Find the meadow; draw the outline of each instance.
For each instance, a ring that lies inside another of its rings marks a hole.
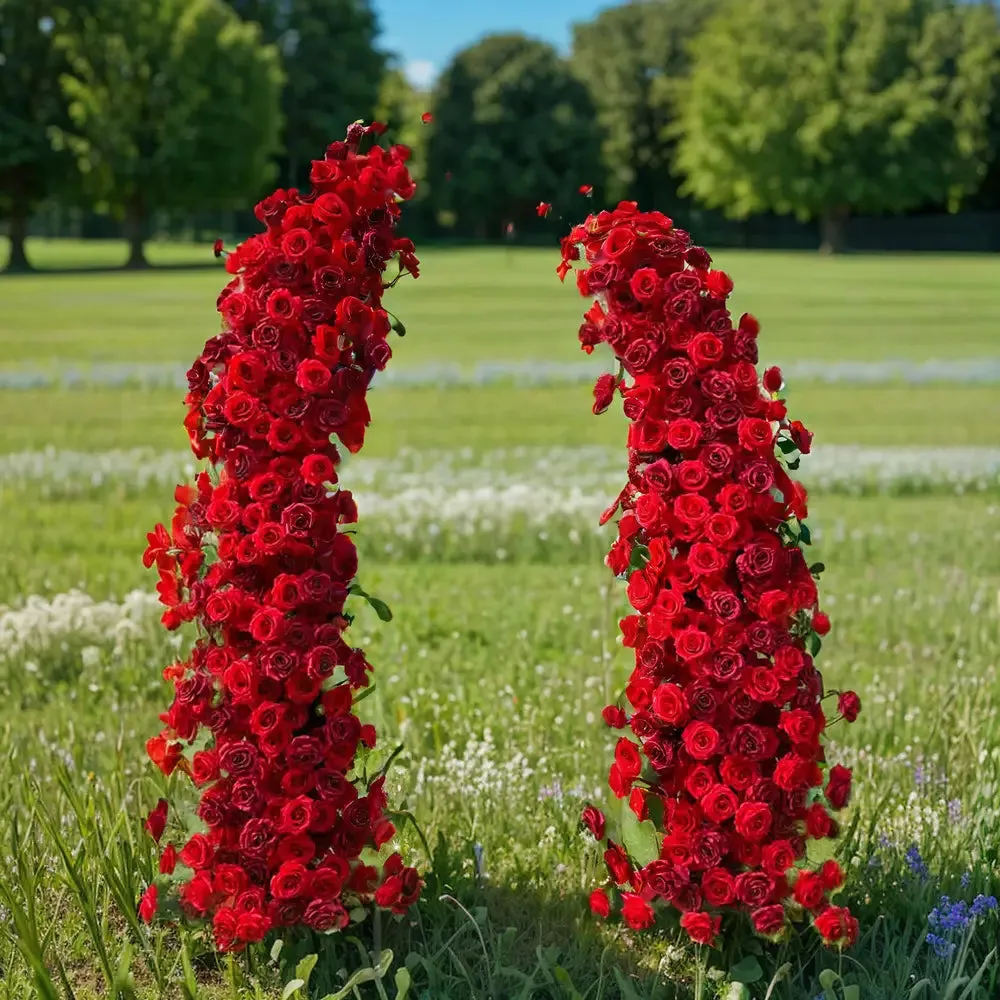
[[[216,963],[202,937],[140,926],[134,906],[156,863],[140,821],[165,787],[142,750],[170,696],[160,673],[186,640],[161,631],[152,577],[140,564],[145,532],[171,514],[173,485],[190,474],[178,377],[219,323],[213,305],[225,278],[222,267],[137,273],[47,273],[0,280],[0,838],[0,997],[293,997],[297,960],[318,950],[309,996],[410,997],[429,998],[765,998],[844,1000],[994,1000],[1000,993],[996,897],[1000,892],[1000,350],[994,318],[1000,303],[1000,259],[969,257],[850,257],[728,252],[717,259],[735,280],[734,307],[760,317],[762,360],[786,368],[790,411],[816,432],[815,452],[804,460],[816,557],[827,565],[820,588],[834,624],[820,662],[830,687],[856,688],[865,708],[856,726],[833,731],[828,757],[855,767],[857,791],[838,854],[850,873],[844,896],[862,922],[860,942],[843,956],[818,950],[811,933],[773,950],[749,939],[728,953],[684,950],[672,928],[644,934],[594,922],[585,903],[601,858],[578,823],[585,800],[616,808],[605,781],[614,742],[599,713],[622,689],[629,658],[614,642],[625,596],[601,562],[608,538],[596,520],[624,479],[624,417],[590,414],[592,376],[606,359],[585,359],[575,340],[584,301],[555,277],[556,251],[499,248],[427,251],[420,280],[395,289],[386,304],[407,324],[387,377],[371,392],[373,422],[363,454],[346,461],[341,479],[359,495],[362,583],[394,609],[390,624],[364,609],[355,628],[376,667],[377,690],[360,705],[390,747],[404,746],[389,773],[393,800],[414,819],[399,826],[403,851],[428,873],[424,899],[404,922],[366,922],[358,939],[291,940],[239,962]],[[37,263],[54,268],[93,262],[78,245],[36,245]],[[163,264],[210,260],[210,247],[153,250]]]

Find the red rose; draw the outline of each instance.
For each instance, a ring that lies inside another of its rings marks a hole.
[[[701,910],[689,910],[680,917],[680,924],[694,943],[712,946],[719,932],[721,925],[721,917],[711,915]]]
[[[818,611],[814,613],[812,621],[813,628],[819,636],[825,636],[830,630],[830,618],[823,612]]]
[[[602,918],[608,918],[610,911],[610,903],[606,891],[602,889],[596,889],[591,894],[589,898],[589,903],[591,911]]]
[[[632,876],[632,868],[627,856],[619,845],[609,841],[609,846],[604,854],[604,860],[617,885],[628,884]]]
[[[688,628],[680,631],[675,637],[675,648],[681,659],[688,661],[696,660],[707,653],[711,646],[711,640],[706,633],[696,628]]]
[[[706,368],[719,362],[724,354],[724,346],[722,341],[712,333],[699,333],[691,342],[687,349],[689,356],[696,367],[701,368]]]
[[[684,417],[670,422],[667,433],[667,443],[671,448],[682,452],[692,450],[697,447],[701,437],[701,426],[695,421]]]
[[[602,811],[591,805],[587,805],[584,809],[582,815],[582,821],[591,833],[595,839],[599,842],[604,839],[605,831],[605,817]]]
[[[611,728],[623,728],[626,723],[626,716],[624,711],[620,706],[614,705],[608,705],[602,711],[602,716],[606,724]]]
[[[776,393],[780,391],[783,384],[783,377],[780,368],[773,366],[766,369],[762,378],[762,383],[765,390],[771,393]]]
[[[793,888],[793,895],[796,902],[806,910],[816,910],[822,905],[825,899],[825,890],[822,879],[814,873],[809,871],[800,871]]]
[[[592,408],[594,414],[600,414],[607,410],[613,401],[614,395],[619,383],[613,374],[602,374],[596,381],[593,389],[594,403]]]
[[[733,288],[733,282],[725,272],[717,270],[711,270],[707,275],[705,279],[705,286],[711,296],[720,299],[727,299]]]
[[[846,691],[841,694],[838,699],[838,711],[848,723],[853,723],[859,716],[861,709],[861,704],[859,696],[854,691]]]
[[[173,844],[168,843],[164,848],[160,857],[158,867],[161,874],[169,875],[174,872],[176,865],[177,852]]]
[[[808,836],[815,839],[823,839],[830,835],[833,824],[830,816],[822,804],[818,802],[808,807],[805,813],[805,819]]]
[[[795,420],[790,422],[789,428],[789,432],[796,447],[804,455],[810,453],[813,434],[805,428],[800,421]]]
[[[160,799],[155,807],[148,816],[145,822],[145,828],[150,834],[155,842],[159,843],[166,825],[168,810],[168,804],[165,799]]]
[[[684,730],[682,736],[685,749],[692,758],[699,760],[708,760],[717,754],[719,747],[719,733],[714,727],[704,722],[691,722]]]
[[[765,846],[761,854],[761,863],[768,875],[772,875],[776,878],[781,878],[795,863],[795,850],[789,840],[775,840]]]
[[[843,809],[848,803],[850,796],[852,777],[852,772],[847,768],[841,765],[835,765],[830,769],[828,781],[825,791],[826,796],[832,807],[837,810]]]
[[[825,944],[842,948],[852,946],[857,939],[859,929],[858,922],[847,909],[842,907],[830,906],[817,916],[814,923]]]
[[[758,453],[769,453],[773,446],[774,435],[770,423],[766,420],[754,417],[741,419],[738,424],[738,436],[740,444],[747,451]]]
[[[642,765],[640,752],[635,743],[623,736],[618,740],[615,753],[615,761],[623,775],[632,780],[639,775]]]
[[[738,808],[735,818],[735,827],[738,833],[748,841],[758,843],[764,840],[771,828],[773,820],[772,811],[766,803],[760,802],[744,802]]]
[[[679,725],[686,719],[688,711],[688,705],[683,689],[675,683],[666,683],[658,686],[653,694],[652,709],[656,716],[666,723],[672,725]]]
[[[736,893],[740,901],[752,908],[760,907],[769,901],[774,891],[774,878],[762,871],[747,871],[738,876],[736,880]]]
[[[824,886],[828,891],[833,891],[841,887],[844,882],[844,874],[839,864],[835,860],[831,859],[823,863],[820,870],[819,875]]]
[[[780,933],[785,928],[785,910],[781,904],[772,904],[752,911],[751,917],[755,931],[762,936],[771,937]]]
[[[728,786],[721,784],[715,784],[701,797],[700,804],[707,819],[714,823],[722,823],[735,815],[738,803],[736,795]]]
[[[153,920],[158,908],[158,889],[155,884],[151,884],[145,891],[140,900],[138,907],[138,914],[144,922],[149,923]]]
[[[731,904],[735,897],[735,881],[732,875],[725,868],[713,867],[702,873],[701,886],[707,903],[712,906],[723,906]]]
[[[634,893],[627,892],[622,894],[622,916],[626,923],[633,929],[639,930],[650,927],[655,921],[655,912],[650,904],[640,896]]]

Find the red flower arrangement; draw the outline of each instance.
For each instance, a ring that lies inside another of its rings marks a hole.
[[[365,396],[372,377],[390,360],[390,318],[381,305],[383,290],[404,274],[419,275],[413,243],[394,234],[400,205],[414,193],[405,147],[358,149],[363,139],[380,135],[383,126],[358,124],[311,166],[312,194],[278,190],[255,207],[266,229],[225,256],[232,279],[217,300],[224,324],[189,370],[186,425],[195,455],[211,464],[192,487],[177,487],[174,522],[150,533],[144,563],[158,568],[166,628],[197,621],[199,637],[188,658],[164,670],[176,691],[161,734],[147,741],[148,755],[166,776],[181,769],[201,791],[198,815],[204,830],[162,850],[159,881],[175,888],[180,910],[188,919],[211,919],[219,950],[238,951],[276,927],[300,925],[326,932],[347,927],[352,909],[371,902],[400,914],[417,899],[422,882],[394,853],[377,870],[377,853],[394,835],[381,775],[369,779],[364,763],[377,735],[353,713],[354,692],[368,685],[371,665],[343,636],[353,617],[344,608],[351,593],[369,599],[383,618],[388,610],[354,583],[359,561],[348,527],[358,519],[351,493],[336,486],[339,454],[334,437],[353,454],[361,448],[370,416]],[[151,885],[139,908],[147,921],[162,907],[164,885]],[[160,802],[146,826],[158,842],[166,826],[166,802]],[[383,273],[394,258],[400,271],[387,286]]]
[[[758,375],[757,320],[746,314],[734,326],[725,303],[734,285],[671,219],[624,202],[574,228],[564,240],[560,279],[582,258],[576,277],[580,294],[595,299],[578,334],[584,352],[606,342],[619,362],[618,373],[601,376],[594,387],[594,413],[602,412],[621,394],[629,424],[628,484],[602,518],[604,524],[619,512],[618,535],[605,560],[616,576],[626,578],[631,613],[620,622],[624,645],[634,650],[635,662],[622,705],[609,705],[602,714],[609,727],[629,731],[618,739],[608,784],[623,804],[621,844],[607,836],[605,815],[588,805],[582,820],[605,850],[610,885],[591,894],[591,908],[602,917],[611,912],[611,897],[620,896],[622,917],[632,928],[648,927],[664,903],[681,912],[680,923],[695,943],[714,943],[725,912],[748,911],[756,933],[771,937],[784,933],[789,921],[808,913],[825,942],[844,947],[856,939],[857,921],[829,899],[844,880],[835,860],[813,871],[806,858],[807,841],[837,836],[835,813],[848,803],[851,774],[840,765],[825,771],[823,682],[813,660],[830,621],[817,607],[820,564],[809,566],[801,548],[809,543],[806,490],[787,474],[811,448],[811,434],[797,421],[788,421],[778,368]],[[860,707],[856,694],[840,696],[839,715],[852,722]]]

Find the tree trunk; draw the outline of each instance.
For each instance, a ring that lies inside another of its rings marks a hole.
[[[825,213],[821,220],[821,232],[822,240],[819,252],[826,254],[835,254],[843,252],[845,248],[845,235],[846,225],[849,215],[849,210],[844,207],[836,207]]]
[[[145,208],[140,195],[135,195],[129,201],[126,207],[125,224],[125,234],[129,244],[129,257],[125,267],[129,269],[143,269],[149,266],[144,250],[145,236]]]
[[[28,220],[23,203],[14,203],[10,217],[9,233],[10,245],[9,256],[4,271],[23,273],[33,270],[32,266],[27,258],[25,246],[28,230]]]

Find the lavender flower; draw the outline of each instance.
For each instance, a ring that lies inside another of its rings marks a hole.
[[[929,871],[915,843],[906,851],[905,860],[912,874],[923,880],[929,878]]]

